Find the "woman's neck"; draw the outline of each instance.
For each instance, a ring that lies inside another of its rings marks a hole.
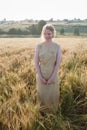
[[[50,44],[54,41],[50,40],[48,41],[44,41],[45,44]]]

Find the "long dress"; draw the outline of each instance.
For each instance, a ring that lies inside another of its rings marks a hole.
[[[51,84],[46,84],[42,83],[40,79],[39,78],[38,73],[36,73],[36,78],[37,94],[37,99],[40,104],[40,109],[43,111],[56,111],[58,110],[59,98],[59,80],[58,71],[57,73],[54,80]],[[50,46],[43,43],[39,43],[39,59],[40,70],[43,77],[47,80],[48,80],[51,75],[53,71],[53,69],[56,63],[57,50],[59,45],[56,43],[51,44]]]

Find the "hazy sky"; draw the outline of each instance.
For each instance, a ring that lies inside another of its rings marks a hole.
[[[28,19],[36,19],[40,20],[42,19],[47,20],[51,18],[56,19],[75,19],[73,18],[87,19],[87,0],[0,0],[0,20],[4,19],[5,17],[8,20],[22,20],[27,18]]]

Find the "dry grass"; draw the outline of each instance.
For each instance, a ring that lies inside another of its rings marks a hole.
[[[18,38],[13,38],[11,39],[7,38],[3,39],[4,38],[0,39],[0,129],[3,130],[86,130],[87,128],[87,38],[59,38],[55,39],[56,42],[60,44],[62,48],[63,56],[61,66],[59,71],[61,92],[61,97],[60,108],[57,113],[54,113],[46,114],[43,118],[40,114],[38,110],[38,105],[36,101],[37,96],[36,85],[36,81],[35,76],[36,72],[34,64],[34,53],[35,45],[41,40],[37,38],[34,39],[30,38],[24,38],[26,39],[21,38],[17,39]]]

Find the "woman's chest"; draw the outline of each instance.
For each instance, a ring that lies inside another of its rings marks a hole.
[[[42,60],[50,60],[48,59],[54,60],[56,57],[57,53],[57,49],[54,47],[48,47],[44,46],[40,48],[39,53],[39,59]]]

